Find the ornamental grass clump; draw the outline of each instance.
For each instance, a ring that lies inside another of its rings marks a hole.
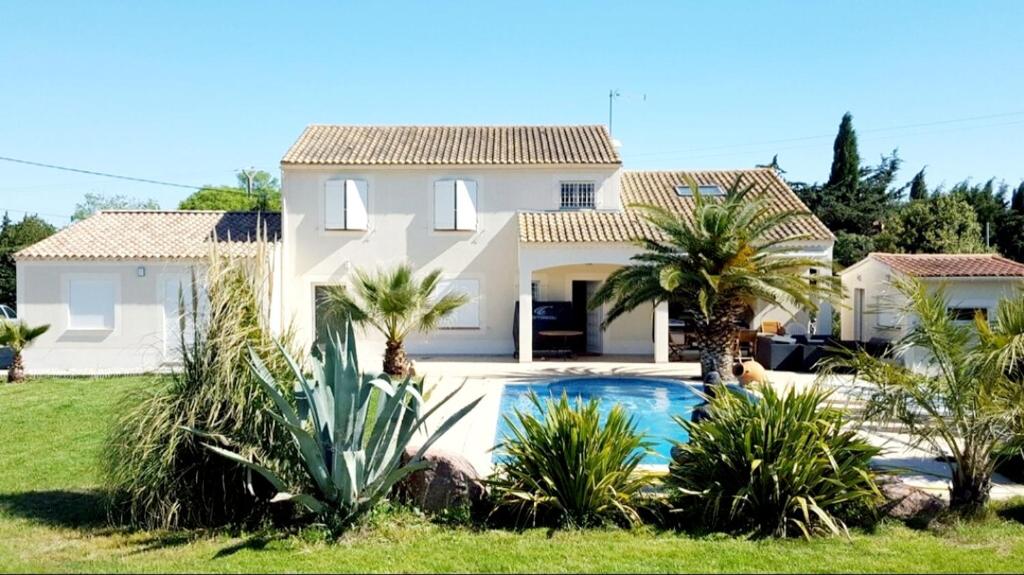
[[[721,392],[710,398],[710,418],[696,423],[677,416],[676,420],[689,435],[689,442],[677,444],[666,481],[679,511],[689,511],[711,529],[778,537],[846,534],[847,521],[872,517],[881,497],[868,464],[880,451],[859,437],[855,431],[843,428],[847,420],[841,411],[824,405],[830,394],[816,387],[800,393],[792,389],[781,395],[769,386],[762,386],[759,399],[740,391]]]
[[[167,383],[130,394],[121,401],[118,416],[111,427],[101,460],[105,487],[112,497],[111,520],[145,528],[205,527],[236,523],[257,523],[270,519],[272,489],[264,480],[204,448],[199,439],[183,427],[197,427],[230,438],[246,446],[246,456],[257,457],[290,481],[301,481],[303,474],[291,456],[291,436],[282,424],[268,414],[273,401],[262,392],[248,365],[249,348],[266,360],[266,370],[283,376],[291,370],[279,353],[270,330],[267,309],[272,274],[265,251],[266,243],[261,241],[258,256],[251,260],[223,257],[214,250],[203,267],[192,274],[191,288],[182,288],[179,298],[180,365]],[[285,347],[293,346],[290,332],[278,337]]]
[[[597,399],[585,402],[579,397],[572,403],[564,393],[560,399],[542,402],[534,393],[530,395],[537,414],[516,409],[512,416],[504,416],[512,433],[497,446],[502,460],[489,483],[496,494],[496,513],[508,512],[517,526],[522,527],[544,523],[561,526],[586,527],[614,523],[633,526],[641,522],[638,510],[638,495],[651,481],[650,476],[637,473],[637,468],[650,447],[643,434],[637,431],[635,420],[619,405],[614,405],[604,418],[599,411]]]

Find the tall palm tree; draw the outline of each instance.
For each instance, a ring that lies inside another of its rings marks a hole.
[[[23,321],[0,321],[0,346],[5,346],[11,348],[13,356],[11,365],[8,370],[8,383],[14,383],[23,381],[25,377],[22,353],[27,346],[49,329],[49,325],[31,327]]]
[[[866,389],[864,418],[899,423],[915,443],[926,446],[939,455],[948,455],[951,474],[950,509],[969,517],[983,512],[989,499],[994,470],[1003,457],[1020,452],[1024,406],[1024,379],[1021,372],[1021,343],[1024,339],[1024,298],[1001,301],[991,326],[980,313],[973,324],[956,321],[949,313],[950,303],[944,288],[930,289],[918,280],[896,280],[894,285],[905,303],[900,305],[900,313],[914,317],[913,326],[884,357],[873,357],[863,351],[848,351],[825,362],[823,374],[853,371],[857,377],[874,384]],[[903,366],[899,360],[912,350],[925,361],[924,369],[913,370]]]
[[[742,186],[739,177],[721,200],[701,194],[695,182],[690,182],[694,203],[692,217],[654,206],[634,205],[663,237],[638,240],[643,251],[632,258],[634,263],[613,271],[589,302],[592,308],[608,303],[612,303],[605,320],[605,327],[620,316],[645,304],[667,302],[677,304],[695,328],[703,375],[715,370],[725,378],[731,377],[733,343],[737,335],[739,322],[747,309],[759,301],[771,304],[796,306],[816,312],[820,300],[835,298],[840,292],[838,278],[829,274],[818,275],[812,282],[807,271],[823,266],[821,260],[796,254],[799,248],[794,243],[811,238],[807,235],[786,233],[788,226],[798,219],[810,216],[808,212],[773,209],[766,198],[753,193],[754,185]]]
[[[402,264],[392,269],[368,273],[362,270],[355,270],[355,277],[351,286],[332,286],[324,290],[318,303],[327,325],[338,326],[349,316],[356,324],[371,326],[386,337],[383,372],[393,375],[403,374],[407,368],[407,360],[403,345],[406,337],[415,331],[428,332],[438,327],[442,320],[451,315],[455,310],[469,301],[468,295],[460,293],[435,294],[441,278],[441,270],[433,270],[417,282],[410,265]]]

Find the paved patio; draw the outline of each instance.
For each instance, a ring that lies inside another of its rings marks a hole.
[[[551,360],[522,364],[509,357],[426,357],[414,358],[417,372],[426,377],[426,387],[434,398],[442,397],[463,385],[458,395],[438,412],[431,424],[436,425],[455,410],[478,397],[484,397],[476,409],[454,427],[436,444],[438,449],[460,454],[467,458],[481,474],[488,474],[493,468],[490,451],[495,443],[501,396],[506,384],[548,380],[565,377],[603,376],[650,377],[699,380],[699,364],[692,362],[654,364],[648,358],[607,356],[574,360]],[[935,460],[936,454],[912,447],[909,437],[889,430],[866,427],[861,431],[871,442],[883,448],[884,452],[876,461],[877,466],[899,472],[911,484],[940,496],[948,496],[949,467]],[[844,407],[854,407],[857,402],[854,383],[849,376],[836,376],[820,383],[834,389],[833,402]],[[815,374],[786,372],[769,372],[770,381],[779,388],[794,386],[801,388],[814,384]],[[997,475],[992,494],[995,500],[1024,495],[1024,486]]]

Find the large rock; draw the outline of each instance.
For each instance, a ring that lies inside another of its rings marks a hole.
[[[879,488],[885,499],[883,507],[883,512],[890,517],[906,521],[929,522],[945,510],[948,505],[944,500],[915,487],[908,485],[898,478],[892,478],[879,482]]]
[[[426,453],[423,459],[431,464],[428,468],[411,474],[395,487],[400,499],[421,509],[426,512],[437,513],[450,508],[467,507],[471,509],[477,508],[485,500],[487,491],[479,475],[471,463],[462,456],[438,450],[431,450]],[[403,453],[402,460],[403,465],[409,462],[418,449],[410,447]]]

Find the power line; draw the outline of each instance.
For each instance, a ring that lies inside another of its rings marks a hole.
[[[193,190],[211,190],[246,195],[246,193],[237,189],[221,187],[201,186],[191,185],[146,178],[136,177],[58,165],[15,158],[0,156],[0,160],[20,164],[44,168],[90,175],[156,185],[172,187]]]
[[[626,154],[630,157],[642,157],[662,155],[671,155],[749,147],[789,143],[830,138],[834,138],[835,133],[819,135],[770,140],[740,144],[731,144],[670,151],[646,152]],[[902,130],[973,121],[1017,116],[1024,115],[1024,111],[1010,112],[928,122],[878,128],[858,129],[858,134],[864,134]],[[998,126],[1005,124],[991,124],[985,127]],[[1019,122],[1010,122],[1014,124]]]

